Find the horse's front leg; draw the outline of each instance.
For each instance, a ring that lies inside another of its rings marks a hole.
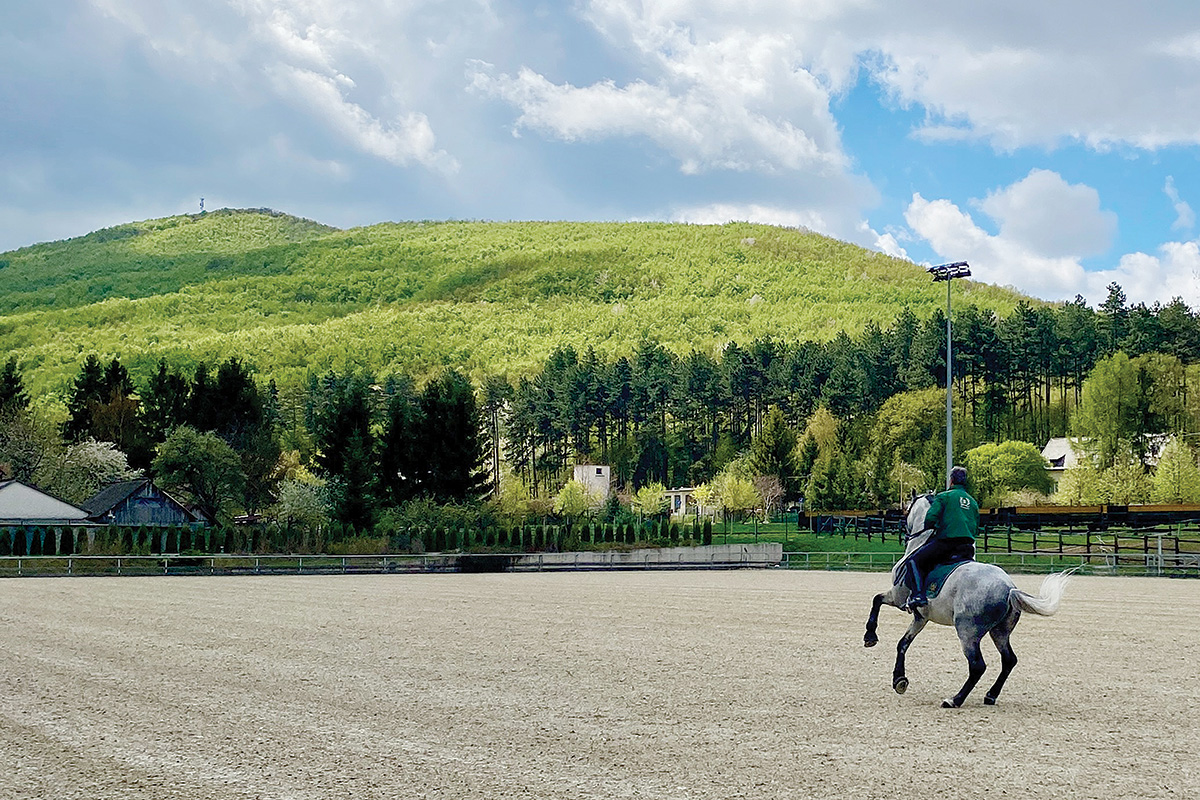
[[[897,594],[901,590],[908,592],[904,587],[894,587],[890,590],[876,595],[873,599],[872,607],[866,625],[866,632],[864,636],[864,647],[874,647],[878,642],[877,628],[879,612],[882,605],[886,604],[899,607],[903,601]]]
[[[909,628],[899,641],[897,647],[897,656],[893,676],[893,688],[898,693],[902,694],[908,689],[909,682],[905,674],[905,655],[913,640],[925,626],[928,620],[918,610],[910,624]]]
[[[864,646],[869,647],[875,646],[878,642],[877,628],[879,611],[884,601],[886,593],[880,593],[874,597],[871,610],[866,625],[866,632],[864,636]]]

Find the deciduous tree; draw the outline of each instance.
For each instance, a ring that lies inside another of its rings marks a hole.
[[[153,471],[163,489],[181,491],[193,500],[199,510],[211,520],[226,521],[233,515],[244,487],[245,479],[237,453],[221,438],[210,432],[201,432],[189,426],[180,426],[173,431],[158,449],[158,453],[153,462]]]

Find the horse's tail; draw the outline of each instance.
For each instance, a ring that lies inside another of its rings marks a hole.
[[[1039,590],[1039,595],[1033,595],[1014,588],[1009,593],[1010,603],[1022,610],[1042,616],[1050,616],[1056,613],[1068,582],[1075,569],[1049,575],[1045,578]]]

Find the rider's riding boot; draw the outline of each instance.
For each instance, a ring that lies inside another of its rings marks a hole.
[[[924,576],[919,573],[914,566],[911,573],[912,583],[910,583],[910,594],[908,599],[902,606],[902,611],[915,612],[916,609],[927,605],[928,601],[926,596]]]

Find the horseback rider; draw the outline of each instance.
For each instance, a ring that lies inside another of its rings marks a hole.
[[[972,560],[975,552],[974,545],[979,523],[979,509],[977,501],[966,490],[967,473],[964,467],[954,466],[950,473],[950,488],[934,497],[925,518],[925,528],[934,530],[929,540],[910,555],[904,580],[910,591],[909,599],[902,608],[907,611],[914,611],[928,604],[926,596],[926,579],[932,569],[940,564]]]

